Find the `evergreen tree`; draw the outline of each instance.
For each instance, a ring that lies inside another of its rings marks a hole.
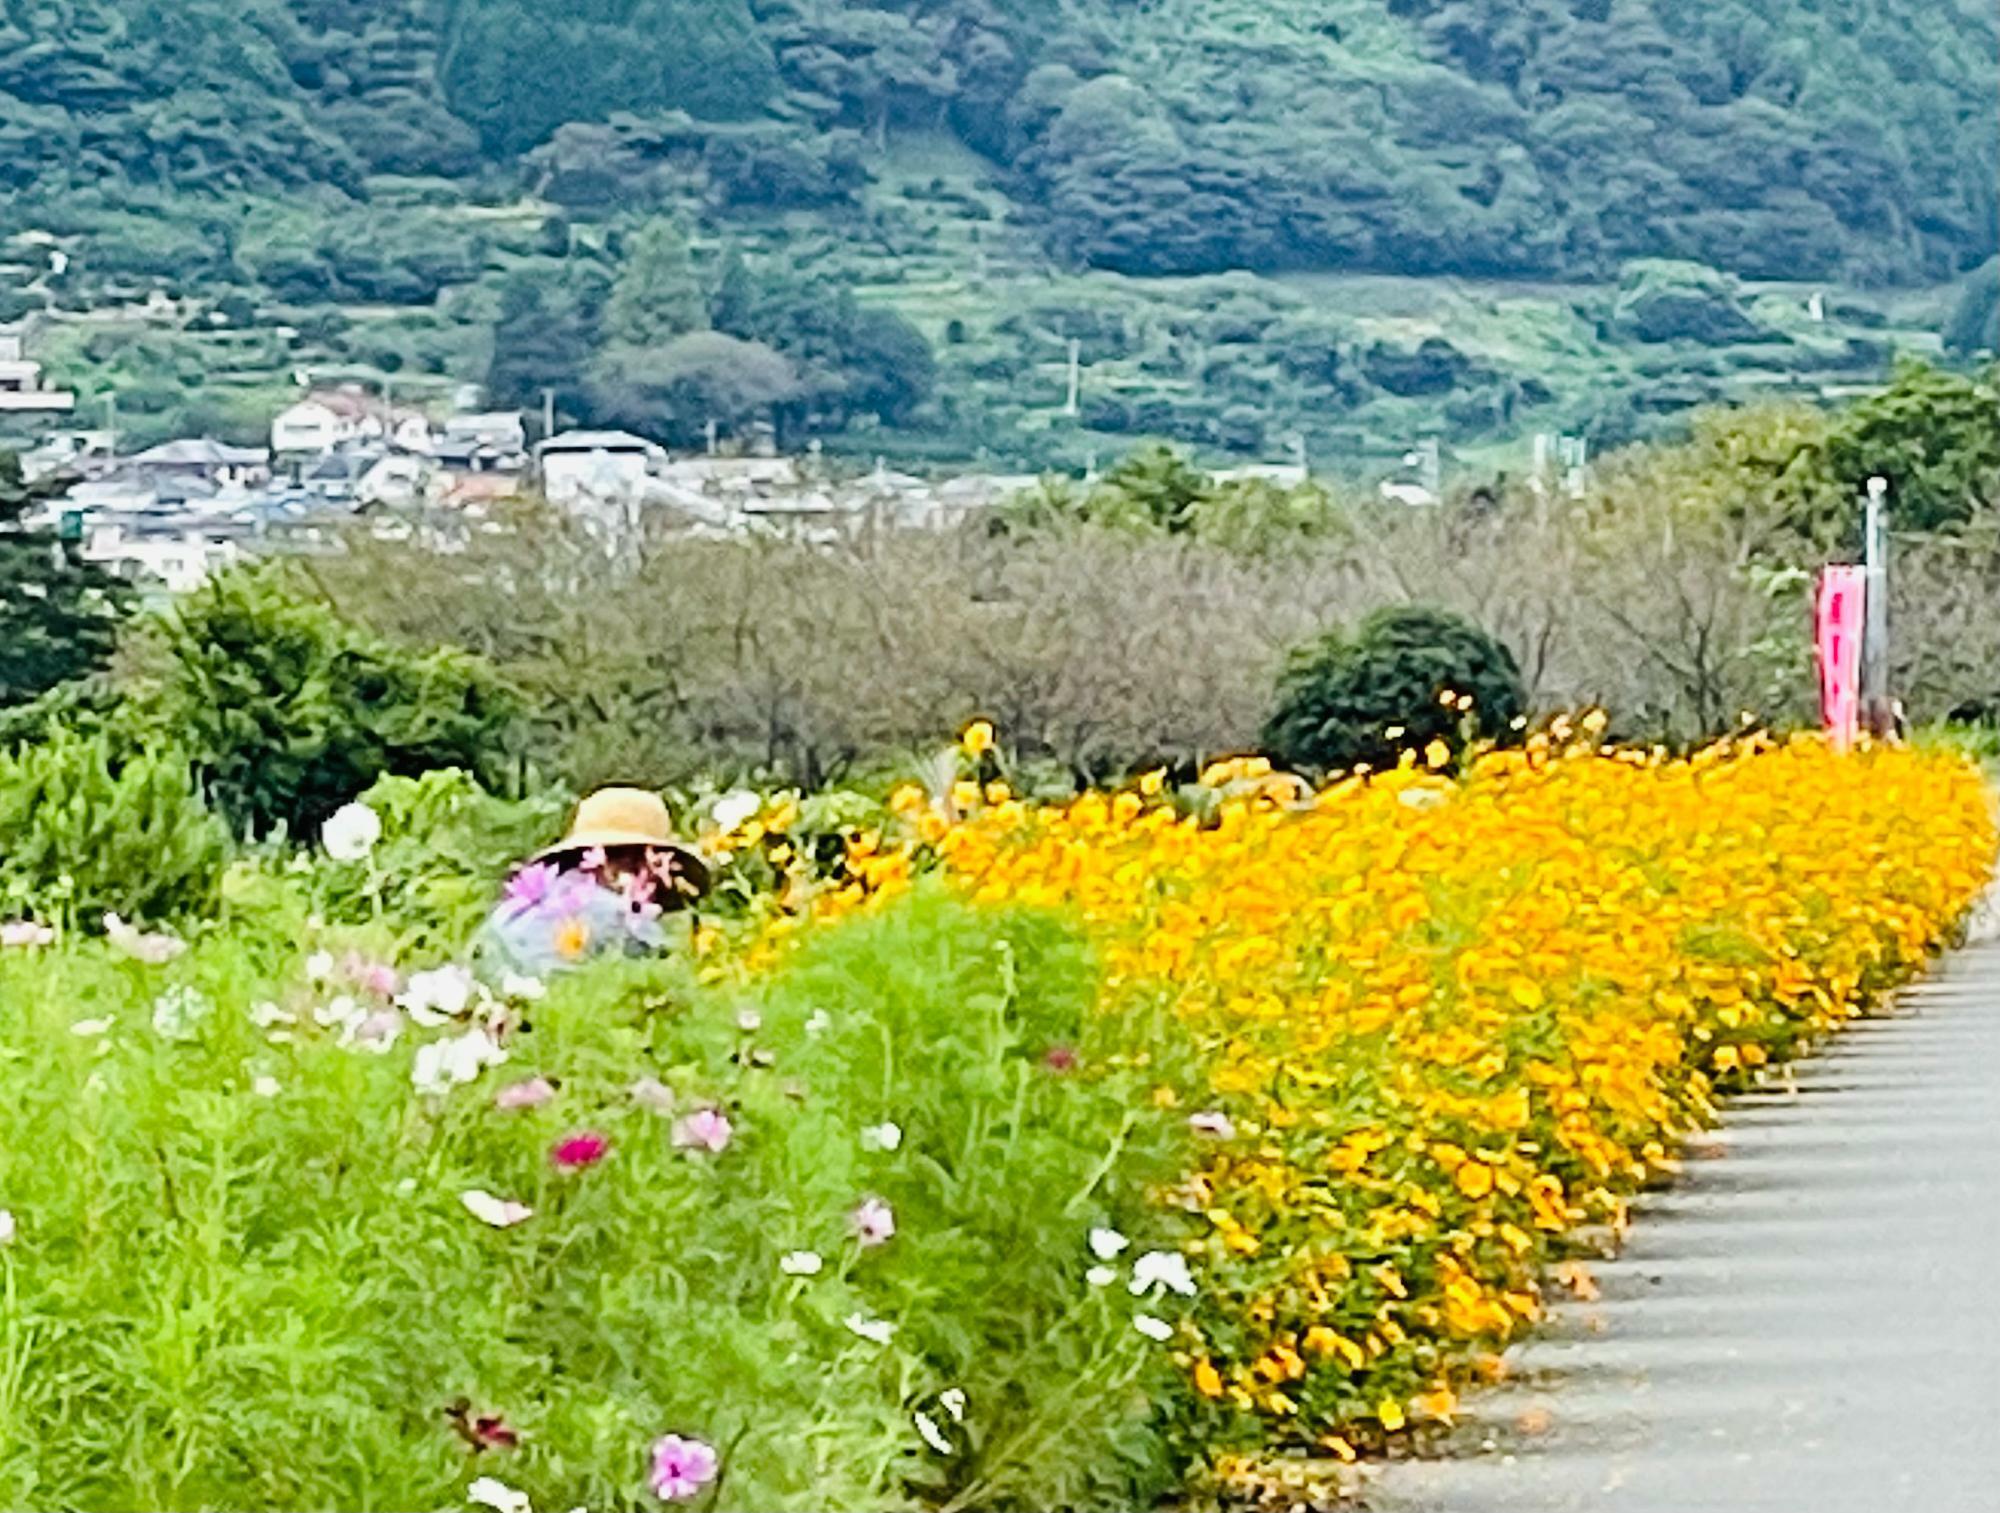
[[[38,505],[61,494],[61,483],[47,479],[27,483],[18,454],[0,452],[0,708],[28,702],[54,686],[102,667],[113,652],[118,624],[130,603],[130,588],[95,565],[82,560],[75,546],[51,531],[29,525],[28,518]]]
[[[708,327],[708,302],[694,267],[686,237],[672,220],[663,218],[650,222],[634,236],[604,312],[604,337],[611,344],[640,347],[658,346],[693,331]]]
[[[739,249],[732,244],[726,248],[720,260],[709,305],[710,323],[713,329],[728,335],[744,337],[750,334],[757,294],[755,282]]]
[[[490,401],[497,405],[524,408],[539,407],[543,389],[550,388],[574,401],[583,388],[586,367],[596,345],[586,292],[567,287],[560,275],[553,276],[536,269],[521,269],[502,286],[499,312],[493,332],[493,352],[485,384]]]

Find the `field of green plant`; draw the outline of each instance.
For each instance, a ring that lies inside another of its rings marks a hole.
[[[707,806],[710,854],[759,858],[786,887],[748,887],[677,923],[667,954],[529,978],[492,968],[467,941],[497,888],[525,816],[456,773],[380,782],[309,845],[253,847],[167,930],[84,916],[58,881],[0,930],[0,1498],[15,1507],[330,1508],[1107,1509],[1248,1498],[1297,1482],[1299,1453],[1342,1459],[1405,1442],[1538,1316],[1549,1268],[1580,1276],[1577,1235],[1611,1228],[1728,1088],[1841,1024],[1941,947],[1988,872],[1994,843],[1982,783],[1955,755],[1888,752],[1842,761],[1815,743],[1746,743],[1675,763],[1597,748],[1593,718],[1446,779],[1443,740],[1376,785],[1338,783],[1311,799],[1262,761],[1227,763],[1173,795],[1158,780],[1047,807],[1012,799],[987,726],[970,730],[946,794],[902,790],[822,866],[798,856],[795,800]]]

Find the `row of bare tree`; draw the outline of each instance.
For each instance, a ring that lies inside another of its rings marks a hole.
[[[830,545],[769,537],[705,539],[663,520],[612,537],[545,507],[392,540],[367,533],[301,569],[340,611],[401,641],[465,646],[494,660],[530,695],[547,764],[577,783],[637,776],[664,783],[696,767],[776,770],[812,786],[937,740],[977,713],[996,720],[1013,747],[1087,779],[1155,760],[1190,762],[1255,745],[1289,649],[1387,603],[1418,602],[1461,612],[1505,640],[1517,654],[1537,708],[1605,706],[1628,738],[1685,743],[1732,729],[1747,716],[1784,725],[1813,716],[1808,609],[1813,555],[1768,512],[1718,492],[1700,459],[1654,451],[1608,467],[1582,502],[1509,499],[1481,510],[1354,507],[1338,529],[1253,555],[1186,537],[1084,528],[999,537],[985,531],[887,533]],[[1991,700],[2000,683],[2000,534],[1979,530],[1900,543],[1897,606],[1899,687],[1917,720]]]

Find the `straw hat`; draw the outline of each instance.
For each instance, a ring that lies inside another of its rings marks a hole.
[[[539,861],[597,848],[608,849],[642,847],[675,853],[680,880],[693,885],[694,892],[704,891],[710,879],[707,863],[675,836],[667,806],[656,793],[632,788],[606,788],[590,794],[579,803],[566,837],[537,855]]]

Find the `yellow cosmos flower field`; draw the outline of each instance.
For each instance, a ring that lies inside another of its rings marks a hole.
[[[1155,1099],[1196,1115],[1204,1159],[1163,1202],[1188,1209],[1205,1293],[1198,1336],[1176,1341],[1197,1436],[1212,1447],[1308,1441],[1342,1457],[1422,1420],[1448,1418],[1466,1381],[1499,1371],[1499,1349],[1542,1315],[1546,1287],[1590,1288],[1585,1253],[1616,1241],[1633,1195],[1671,1174],[1678,1143],[1714,1116],[1716,1098],[1868,1009],[1949,940],[1991,874],[1997,840],[1985,781],[1958,756],[1902,748],[1837,756],[1818,740],[1744,740],[1682,759],[1600,749],[1590,722],[1481,758],[1458,780],[1416,767],[1315,792],[1251,759],[1212,768],[1191,800],[1151,778],[1134,790],[1041,807],[967,785],[941,808],[912,790],[899,798],[910,837],[856,848],[856,884],[822,905],[840,914],[936,865],[975,899],[1052,906],[1080,919],[1100,954],[1108,1014],[1169,1003],[1206,1052],[1208,1087],[1160,1085]]]

